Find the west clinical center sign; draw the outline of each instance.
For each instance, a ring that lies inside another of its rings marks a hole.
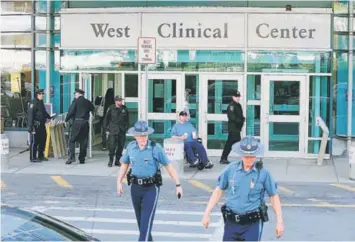
[[[61,18],[61,48],[66,49],[137,49],[137,37],[157,37],[157,48],[162,49],[240,49],[247,47],[252,48],[278,48],[301,49],[331,49],[330,14],[267,14],[250,13],[249,15],[233,13],[130,13],[80,14],[62,13]],[[245,23],[247,17],[247,26]]]

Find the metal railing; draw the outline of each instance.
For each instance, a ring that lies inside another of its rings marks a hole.
[[[321,142],[320,148],[317,160],[317,164],[320,165],[324,164],[323,163],[324,157],[326,152],[326,148],[328,140],[329,134],[329,130],[327,126],[323,120],[320,116],[317,116],[316,119],[316,126],[318,126],[322,129],[323,133],[322,137]]]

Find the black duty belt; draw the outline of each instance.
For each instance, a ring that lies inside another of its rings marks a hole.
[[[81,118],[75,118],[75,121],[89,121],[87,119]]]
[[[261,213],[258,211],[254,211],[246,214],[240,215],[231,212],[227,212],[223,213],[223,215],[224,219],[229,221],[238,223],[239,224],[248,224],[253,223],[261,219]]]
[[[138,178],[133,176],[132,178],[132,182],[133,184],[142,185],[151,185],[156,183],[155,179],[153,177],[145,178]]]

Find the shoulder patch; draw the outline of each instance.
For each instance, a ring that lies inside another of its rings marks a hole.
[[[234,106],[232,105],[230,105],[229,109],[231,110],[229,111],[234,111]]]

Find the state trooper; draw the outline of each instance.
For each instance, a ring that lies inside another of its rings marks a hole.
[[[284,229],[280,199],[278,194],[277,185],[269,171],[262,167],[262,161],[256,162],[256,156],[263,155],[263,145],[258,142],[254,137],[248,136],[232,146],[232,150],[243,158],[239,161],[229,164],[218,178],[217,183],[218,184],[211,196],[204,214],[202,221],[204,227],[207,228],[210,222],[210,213],[220,200],[225,190],[227,191],[227,197],[226,202],[221,209],[225,225],[224,230],[223,241],[260,241],[263,228],[263,223],[268,221],[267,207],[264,198],[265,191],[270,198],[272,206],[276,216],[276,233],[277,239],[283,235]]]
[[[122,164],[117,181],[117,191],[119,195],[123,195],[122,180],[127,173],[127,181],[128,185],[131,185],[131,193],[132,201],[140,234],[139,235],[139,241],[152,241],[153,239],[151,233],[158,199],[161,185],[162,185],[162,178],[159,166],[163,165],[176,184],[176,194],[180,199],[183,194],[178,175],[177,175],[176,171],[167,157],[164,150],[161,145],[148,139],[148,135],[154,133],[154,129],[148,126],[147,121],[137,121],[132,128],[128,129],[128,135],[134,136],[135,140],[129,143],[126,148],[126,151],[121,159]],[[130,171],[126,173],[130,165],[131,167]]]
[[[109,159],[108,167],[112,167],[113,160],[115,155],[115,165],[120,167],[120,160],[125,143],[126,139],[126,133],[128,129],[129,121],[129,112],[127,107],[122,104],[123,98],[118,95],[114,98],[115,104],[111,105],[108,109],[104,119],[104,124],[103,124],[105,131],[109,133],[108,137]]]
[[[72,119],[73,121],[71,129],[71,134],[69,138],[69,158],[65,164],[70,164],[75,161],[75,142],[79,142],[80,146],[80,150],[79,157],[80,164],[85,164],[85,159],[87,152],[88,139],[89,133],[89,124],[90,112],[94,112],[94,105],[88,100],[83,96],[85,92],[80,89],[75,89],[75,98],[70,107],[66,117],[65,122],[67,122]]]
[[[229,164],[228,157],[230,153],[232,145],[241,140],[241,134],[240,134],[245,121],[245,117],[243,116],[243,112],[242,107],[240,103],[240,96],[241,96],[239,91],[236,91],[233,95],[231,103],[229,104],[227,108],[228,124],[228,138],[223,150],[222,155],[220,160],[220,164]]]
[[[30,162],[39,162],[47,160],[44,156],[44,151],[46,142],[47,134],[45,124],[48,119],[52,119],[55,115],[50,116],[47,112],[43,101],[44,95],[44,89],[40,89],[36,91],[36,97],[29,103],[28,112],[28,131],[30,134]]]

